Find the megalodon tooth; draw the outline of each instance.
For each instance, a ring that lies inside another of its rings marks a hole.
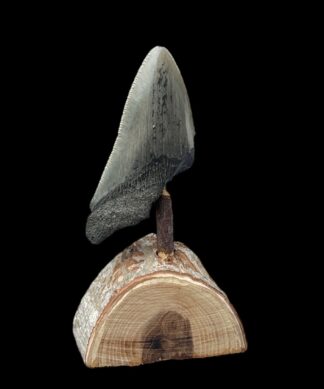
[[[153,203],[157,200],[166,184],[177,174],[191,167],[194,160],[194,136],[195,132],[190,104],[186,88],[180,72],[175,61],[168,50],[163,47],[155,47],[148,53],[141,66],[130,89],[124,108],[118,132],[117,138],[90,205],[91,213],[88,218],[86,228],[86,234],[91,243],[98,244],[119,229],[136,224],[148,217]]]

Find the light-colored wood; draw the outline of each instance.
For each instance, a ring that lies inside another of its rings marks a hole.
[[[234,309],[227,298],[210,277],[195,254],[182,243],[175,242],[175,252],[163,258],[157,255],[156,234],[149,234],[132,245],[114,258],[100,273],[91,285],[82,300],[74,318],[73,331],[79,349],[86,366],[93,367],[127,365],[131,366],[163,360],[172,359],[198,358],[242,352],[246,350],[247,345],[242,325]]]

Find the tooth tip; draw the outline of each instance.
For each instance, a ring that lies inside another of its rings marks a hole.
[[[149,53],[150,55],[154,55],[158,56],[162,54],[167,55],[171,57],[172,57],[171,54],[167,48],[163,46],[155,46]]]

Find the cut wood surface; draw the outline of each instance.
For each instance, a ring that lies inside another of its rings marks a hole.
[[[85,364],[90,367],[97,367],[127,365],[131,366],[171,359],[199,358],[240,352],[245,351],[247,346],[243,328],[237,315],[226,296],[210,277],[195,254],[182,243],[174,242],[174,252],[161,258],[157,253],[157,240],[155,234],[149,234],[133,244],[115,257],[100,273],[91,285],[82,300],[74,318],[73,329],[75,338]]]

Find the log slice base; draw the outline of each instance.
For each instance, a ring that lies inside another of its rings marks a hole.
[[[242,325],[236,312],[225,295],[210,277],[196,255],[188,248],[180,242],[174,242],[174,253],[161,257],[157,251],[157,240],[155,234],[149,234],[136,242],[115,257],[97,276],[82,299],[74,318],[73,331],[79,349],[85,364],[89,367],[117,366],[124,365],[132,366],[172,359],[200,358],[242,352],[246,350],[247,345]]]

